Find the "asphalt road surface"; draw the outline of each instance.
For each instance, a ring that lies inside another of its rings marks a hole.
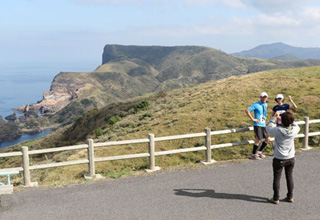
[[[295,202],[293,204],[281,200],[279,205],[270,204],[265,200],[272,195],[272,157],[266,158],[260,161],[246,160],[242,162],[234,162],[218,163],[200,168],[167,172],[161,172],[154,174],[113,180],[107,179],[102,181],[79,184],[58,188],[32,188],[9,195],[3,195],[0,210],[0,220],[80,220],[85,219],[118,220],[163,220],[221,220],[244,219],[248,220],[259,219],[287,219],[320,220],[320,150],[311,150],[296,154],[296,163],[294,171],[295,188],[294,193]],[[283,172],[281,183],[280,196],[285,199],[286,193],[286,184]]]

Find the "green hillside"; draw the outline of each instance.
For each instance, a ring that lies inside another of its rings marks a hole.
[[[263,91],[267,91],[270,95],[268,103],[271,115],[271,108],[276,104],[273,99],[277,93],[282,93],[286,96],[291,95],[298,106],[296,113],[297,120],[303,120],[303,117],[308,116],[311,118],[320,118],[320,113],[316,110],[320,108],[319,101],[320,87],[318,83],[320,78],[320,67],[304,68],[281,70],[276,70],[245,75],[246,76],[235,76],[216,81],[212,81],[192,87],[182,89],[178,89],[164,93],[147,94],[144,98],[138,98],[132,101],[110,105],[100,110],[92,111],[79,118],[76,123],[65,132],[66,136],[65,140],[71,140],[81,141],[82,137],[85,139],[92,136],[88,135],[91,131],[79,135],[78,129],[85,127],[88,129],[102,129],[104,134],[99,138],[102,140],[113,140],[112,134],[116,133],[117,129],[124,130],[125,137],[137,137],[132,130],[139,130],[139,136],[142,130],[146,130],[145,135],[150,132],[154,133],[158,136],[196,132],[200,132],[206,127],[211,127],[214,129],[221,129],[229,127],[241,127],[248,124],[247,116],[243,113],[246,108],[254,102],[259,100],[259,94]],[[142,111],[137,113],[133,110],[137,104],[144,100],[148,101],[149,105],[148,110]],[[114,116],[118,116],[122,119],[111,126],[108,120]],[[81,138],[77,139],[73,134],[77,134]],[[135,129],[141,125],[144,129]]]
[[[242,58],[227,54],[221,51],[212,48],[195,46],[164,47],[160,46],[136,46],[106,45],[104,49],[103,58],[103,64],[94,71],[86,73],[76,73],[62,72],[56,76],[51,86],[50,96],[55,97],[71,96],[71,98],[60,102],[54,101],[48,104],[48,114],[56,113],[52,120],[57,123],[63,118],[65,124],[74,122],[74,117],[65,118],[64,115],[67,110],[59,111],[63,107],[72,102],[78,102],[82,99],[87,99],[91,101],[90,107],[96,106],[101,107],[108,104],[115,103],[148,93],[166,91],[178,88],[182,88],[214,80],[266,70],[320,65],[320,60],[310,60],[284,61],[273,59],[268,60],[264,59]],[[81,112],[88,111],[89,107],[76,104],[79,108],[83,109],[76,112]],[[82,114],[74,114],[76,118]],[[54,112],[49,112],[51,108]]]
[[[295,113],[296,120],[302,120],[306,116],[315,119],[320,119],[320,67],[308,67],[305,68],[274,70],[232,77],[215,81],[211,81],[191,87],[178,89],[166,92],[153,93],[121,103],[112,104],[102,108],[91,110],[82,116],[72,125],[60,130],[40,140],[31,142],[23,145],[29,145],[31,149],[45,148],[85,143],[87,138],[93,138],[95,142],[99,142],[147,138],[148,133],[153,133],[156,137],[172,135],[203,132],[205,127],[209,127],[213,130],[219,130],[252,126],[251,122],[243,111],[258,99],[261,92],[266,91],[269,95],[268,106],[268,117],[272,115],[271,108],[276,104],[274,100],[277,93],[282,93],[286,98],[290,94],[298,107]],[[53,182],[57,185],[80,181],[82,175],[87,172],[87,165],[36,171],[32,172],[33,181],[38,181],[49,185]],[[144,158],[101,163],[96,163],[96,173],[112,177],[139,172],[148,166],[148,160]],[[171,167],[178,167],[195,164],[204,159],[204,152],[195,152],[174,155],[157,157],[156,164],[162,168]],[[252,146],[244,146],[216,149],[212,151],[212,155],[215,160],[244,159],[250,154]],[[97,157],[147,152],[147,144],[129,145],[113,147],[99,148],[94,152]],[[195,138],[159,143],[155,146],[157,151],[198,146],[204,145],[204,138]],[[73,160],[86,157],[86,150],[78,152],[58,153],[37,158],[32,158],[33,163],[41,163],[53,161]],[[235,142],[254,139],[253,132],[242,132],[244,133],[216,136],[212,138],[212,144]],[[319,137],[312,137],[310,141],[310,145],[319,146]],[[320,124],[311,124],[311,130],[320,130]],[[271,154],[271,145],[266,150]],[[296,140],[297,147],[302,145]],[[15,160],[12,164],[20,162]]]

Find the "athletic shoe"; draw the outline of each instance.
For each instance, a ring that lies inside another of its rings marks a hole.
[[[261,159],[258,154],[251,154],[250,159],[257,160],[261,160]]]
[[[292,198],[286,198],[285,200],[288,202],[293,203],[294,201],[294,199]]]
[[[257,152],[257,153],[260,158],[265,158],[266,156],[260,151]]]
[[[271,203],[279,205],[277,204],[279,204],[279,200],[274,200],[273,198],[269,198],[267,201]]]

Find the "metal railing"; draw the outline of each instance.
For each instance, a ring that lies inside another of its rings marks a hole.
[[[147,171],[154,171],[159,170],[155,163],[155,157],[164,155],[200,151],[205,151],[205,158],[203,162],[205,165],[216,162],[212,159],[211,150],[219,148],[253,144],[255,140],[248,140],[248,141],[211,145],[211,137],[217,135],[236,133],[248,131],[252,131],[254,127],[246,127],[248,128],[243,128],[215,131],[211,131],[210,128],[205,128],[205,132],[199,133],[159,137],[155,137],[154,134],[149,134],[148,138],[142,139],[129,140],[109,142],[100,143],[96,143],[91,139],[87,140],[87,144],[54,148],[29,151],[28,146],[23,146],[21,152],[0,153],[0,157],[5,157],[22,156],[22,167],[0,169],[0,172],[19,171],[23,171],[24,185],[27,186],[32,186],[30,171],[33,170],[58,167],[83,164],[88,164],[88,175],[85,177],[92,178],[96,177],[95,168],[95,162],[102,162],[126,159],[141,158],[149,157],[149,168]],[[82,149],[87,149],[88,159],[43,164],[30,166],[29,159],[30,155],[51,153],[56,152],[75,150],[79,150]],[[145,153],[140,153],[96,158],[94,155],[94,149],[100,147],[134,144],[138,144],[141,143],[148,143],[149,151]],[[165,151],[155,151],[155,143],[165,141],[192,138],[197,138],[200,137],[205,137],[205,145],[196,147],[177,149]],[[314,123],[320,123],[320,119],[312,120],[309,121],[309,117],[305,117],[303,121],[295,122],[299,125],[303,125],[303,133],[297,135],[295,138],[303,138],[303,142],[302,149],[309,150],[308,141],[310,136],[316,136],[320,135],[320,132],[315,132],[309,133],[309,124]],[[273,137],[270,141],[274,141]]]

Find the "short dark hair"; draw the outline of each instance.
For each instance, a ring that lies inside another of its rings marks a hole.
[[[284,126],[287,127],[293,123],[294,121],[294,116],[292,112],[288,111],[282,114],[281,115],[281,119]]]

